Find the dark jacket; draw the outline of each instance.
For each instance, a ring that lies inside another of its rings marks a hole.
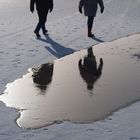
[[[36,7],[37,11],[41,11],[52,10],[53,8],[53,0],[30,0],[30,10],[32,11],[34,8],[34,4],[36,4]]]
[[[90,16],[95,17],[96,15],[98,5],[101,7],[99,8],[104,8],[104,5],[102,0],[80,0],[79,4],[79,8],[83,8],[82,7],[84,8],[84,12],[85,16]]]

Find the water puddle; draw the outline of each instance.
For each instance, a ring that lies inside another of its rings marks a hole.
[[[130,43],[126,44],[126,39],[122,40],[115,41],[112,43],[106,43],[98,45],[93,47],[94,54],[95,56],[92,55],[92,50],[88,48],[88,58],[87,55],[87,50],[83,50],[64,57],[60,59],[54,61],[54,63],[49,63],[43,64],[36,68],[30,69],[28,73],[21,78],[7,85],[6,89],[3,95],[0,96],[0,100],[4,102],[8,107],[12,107],[16,108],[20,110],[20,115],[17,119],[17,123],[20,127],[27,128],[37,128],[52,124],[57,123],[64,121],[70,121],[76,123],[88,123],[96,121],[104,118],[109,115],[114,111],[126,106],[131,103],[136,101],[140,99],[140,85],[139,87],[140,79],[139,73],[140,71],[140,64],[134,56],[132,59],[131,55],[139,52],[139,48],[137,45],[133,46],[134,42]],[[134,49],[130,49],[130,47],[134,47]]]

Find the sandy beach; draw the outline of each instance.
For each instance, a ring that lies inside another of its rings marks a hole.
[[[139,107],[140,89],[139,87],[140,79],[139,73],[140,69],[140,18],[140,4],[139,0],[132,1],[130,0],[105,0],[105,11],[103,15],[98,12],[94,24],[94,28],[95,38],[88,38],[86,35],[86,18],[77,11],[78,0],[59,0],[61,1],[54,0],[55,5],[54,10],[49,16],[47,26],[49,33],[46,37],[41,34],[41,38],[37,40],[33,32],[35,26],[37,21],[37,15],[29,12],[29,0],[20,1],[18,0],[0,0],[0,7],[0,75],[0,111],[0,139],[5,140],[67,140],[75,140],[79,139],[84,140],[119,140],[136,140],[140,139],[140,135],[139,131],[140,127],[139,123],[140,119]],[[96,82],[91,81],[90,85],[79,70],[78,63],[87,53],[87,49],[92,46],[97,62],[97,66],[99,66],[101,57],[103,60],[103,66],[101,75]],[[54,67],[52,77],[43,91],[33,82],[31,68],[44,64],[48,62],[53,63]],[[49,123],[54,124],[48,126]],[[53,115],[54,111],[57,114]]]

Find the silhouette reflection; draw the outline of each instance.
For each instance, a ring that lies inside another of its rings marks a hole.
[[[100,63],[98,67],[97,66],[96,58],[93,53],[92,47],[90,47],[87,51],[88,54],[86,54],[88,55],[84,57],[83,63],[82,64],[82,59],[79,60],[79,68],[80,74],[83,79],[87,84],[87,88],[88,90],[92,90],[94,86],[94,84],[100,77],[102,73],[103,65],[103,60],[104,59],[100,58]]]
[[[54,67],[53,63],[45,63],[47,64],[43,64],[36,68],[34,68],[32,69],[33,73],[32,78],[33,76],[33,81],[35,84],[35,86],[39,88],[42,92],[46,90],[49,83],[50,84],[52,80],[53,71],[53,67]]]

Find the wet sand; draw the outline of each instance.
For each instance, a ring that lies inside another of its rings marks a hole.
[[[8,85],[3,95],[0,96],[0,100],[4,102],[8,107],[16,108],[20,110],[20,115],[17,119],[17,123],[20,127],[27,128],[37,128],[55,123],[59,123],[65,121],[70,121],[76,123],[90,123],[104,118],[109,115],[113,112],[130,104],[139,100],[140,100],[140,85],[139,87],[140,79],[139,73],[140,71],[140,60],[139,58],[140,50],[138,45],[134,44],[135,40],[140,43],[140,42],[137,38],[137,35],[132,36],[121,39],[112,42],[100,44],[92,47],[96,58],[98,68],[100,64],[100,58],[104,59],[103,60],[103,64],[101,72],[98,77],[93,75],[86,72],[81,71],[79,64],[79,60],[82,59],[82,65],[84,56],[87,55],[87,50],[82,50],[54,61],[53,65],[48,75],[48,71],[44,71],[42,76],[36,80],[35,80],[33,76],[33,72],[30,68],[29,72],[21,78],[16,80]],[[46,64],[44,68],[48,68],[48,64]],[[44,82],[42,82],[42,78]]]

